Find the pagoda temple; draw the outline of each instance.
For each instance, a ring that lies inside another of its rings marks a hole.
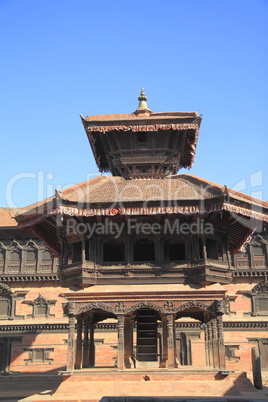
[[[8,350],[0,368],[3,372],[18,371],[23,374],[34,370],[45,373],[53,368],[53,373],[60,371],[66,376],[106,367],[121,372],[176,370],[176,374],[187,367],[197,372],[196,366],[225,376],[237,370],[247,371],[251,375],[251,348],[257,345],[261,354],[263,368],[268,368],[268,286],[266,281],[268,264],[268,203],[192,175],[178,172],[181,168],[191,168],[194,161],[202,117],[197,112],[153,112],[148,108],[146,95],[142,89],[137,110],[129,114],[110,114],[81,117],[99,171],[109,173],[57,192],[54,196],[21,210],[1,209],[0,213],[9,223],[2,223],[0,245],[1,290],[0,312],[1,326],[0,347]]]

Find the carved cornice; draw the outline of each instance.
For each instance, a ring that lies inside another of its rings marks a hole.
[[[53,333],[68,333],[68,324],[64,323],[51,324],[48,323],[44,324],[34,324],[12,325],[0,325],[0,333],[8,334],[19,333],[44,333],[48,332]],[[248,322],[245,321],[241,322],[224,322],[223,325],[224,331],[268,331],[268,321],[260,321]],[[176,330],[179,331],[200,331],[200,323],[196,322],[181,322],[175,324]],[[113,332],[117,331],[117,323],[96,323],[95,326],[95,331],[106,332]]]
[[[267,331],[268,329],[268,322],[260,321],[256,321],[252,322],[248,321],[246,322],[224,322],[223,324],[224,330],[229,331],[235,330],[236,331],[257,331],[262,330]]]
[[[267,277],[268,275],[268,270],[266,269],[260,270],[252,269],[248,269],[246,270],[240,270],[234,271],[233,270],[232,275],[234,278],[245,277]]]
[[[68,332],[68,324],[52,324],[46,323],[48,324],[34,324],[12,325],[0,325],[0,333],[32,333],[55,332]]]
[[[13,275],[7,274],[1,274],[1,281],[4,282],[29,282],[34,281],[32,282],[43,281],[59,281],[60,279],[59,275],[57,274],[25,274],[20,274]]]

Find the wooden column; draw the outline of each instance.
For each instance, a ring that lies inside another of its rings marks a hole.
[[[86,258],[86,253],[85,249],[86,245],[86,239],[84,236],[82,239],[82,253],[81,258],[82,264],[85,264]]]
[[[209,337],[208,330],[208,326],[206,323],[205,332],[205,347],[206,361],[206,365],[209,366],[210,366],[209,348]]]
[[[94,317],[90,317],[89,322],[90,339],[89,342],[89,367],[94,367],[95,363],[95,352],[94,335]]]
[[[219,367],[220,369],[224,369],[226,368],[225,359],[225,348],[224,344],[223,327],[222,315],[218,315],[216,319],[217,319],[217,323],[218,341],[218,347],[219,363]]]
[[[213,352],[214,368],[219,368],[219,362],[218,345],[218,338],[217,323],[216,318],[214,318],[211,320],[212,324],[212,344]]]
[[[174,315],[172,314],[168,314],[167,317],[167,367],[170,368],[174,368],[175,366],[175,348],[174,329]]]
[[[164,315],[162,317],[162,349],[163,351],[162,355],[161,362],[164,368],[165,366],[166,368],[168,354],[167,351],[167,317],[168,316]]]
[[[212,323],[210,320],[207,324],[208,344],[208,349],[209,361],[209,365],[210,367],[214,367],[214,363],[213,348],[212,341],[213,337],[212,332]]]
[[[134,363],[133,352],[133,319],[130,315],[125,317],[124,326],[124,332],[125,352],[125,367],[127,368],[131,368],[132,364]]]
[[[74,362],[75,342],[75,326],[76,318],[73,316],[69,316],[69,323],[68,342],[67,362],[67,371],[72,372],[74,368]]]
[[[124,343],[125,345],[124,338],[124,322],[125,318],[124,315],[118,315],[118,343],[117,362],[117,368],[122,369],[124,369],[125,352]]]
[[[83,368],[88,368],[89,366],[89,338],[88,334],[89,330],[89,317],[87,316],[85,316],[84,321],[84,330],[83,349]]]
[[[77,331],[76,350],[76,354],[75,365],[75,369],[81,369],[82,367],[82,333],[83,323],[82,316],[78,316],[80,317],[77,317]]]
[[[206,243],[206,239],[204,235],[202,235],[202,239],[203,255],[203,259],[205,263],[207,260],[207,256]]]

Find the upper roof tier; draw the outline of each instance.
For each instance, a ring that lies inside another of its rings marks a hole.
[[[120,176],[128,179],[148,177],[161,178],[171,174],[176,174],[180,168],[191,168],[194,160],[201,119],[200,115],[196,112],[174,112],[154,113],[148,108],[144,91],[142,90],[139,98],[139,106],[135,112],[128,114],[116,114],[81,117],[85,129],[97,164],[100,171],[109,171],[115,176]]]

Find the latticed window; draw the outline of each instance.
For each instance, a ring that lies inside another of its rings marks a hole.
[[[258,244],[260,245],[255,245],[250,249],[252,250],[253,264],[255,268],[261,267],[265,267],[266,266],[265,249],[263,244]]]
[[[30,261],[28,262],[32,261],[31,262],[36,260],[36,252],[31,250],[32,251],[26,251],[26,261]]]
[[[56,300],[48,300],[43,296],[40,293],[39,296],[34,300],[26,300],[22,303],[28,304],[32,306],[32,314],[28,315],[28,317],[36,318],[37,317],[50,317],[55,315],[50,313],[50,307],[56,304]]]
[[[253,316],[264,315],[268,315],[268,283],[266,279],[265,281],[258,283],[252,290],[251,296],[252,298],[252,314]]]
[[[249,266],[249,258],[248,251],[241,251],[241,252],[235,255],[235,259],[237,268],[248,268]]]
[[[19,262],[20,260],[20,253],[17,251],[11,251],[10,258],[11,261],[14,262]]]
[[[10,314],[10,300],[7,298],[1,297],[0,302],[0,318],[8,318]]]
[[[35,308],[35,315],[36,317],[40,317],[44,316],[43,317],[47,315],[48,307],[47,305],[36,305]]]
[[[33,348],[29,349],[25,349],[25,352],[28,352],[28,358],[23,360],[26,364],[31,363],[46,363],[51,364],[52,361],[53,363],[53,359],[51,358],[50,357],[51,352],[54,352],[54,348]]]
[[[44,250],[42,254],[42,261],[51,261],[51,254],[48,250]]]
[[[239,349],[239,345],[225,345],[225,355],[227,359],[227,360],[232,361],[239,361],[240,359],[240,357],[236,355],[236,353]]]
[[[258,309],[259,312],[267,312],[268,315],[268,295],[267,297],[259,298],[257,299]]]

